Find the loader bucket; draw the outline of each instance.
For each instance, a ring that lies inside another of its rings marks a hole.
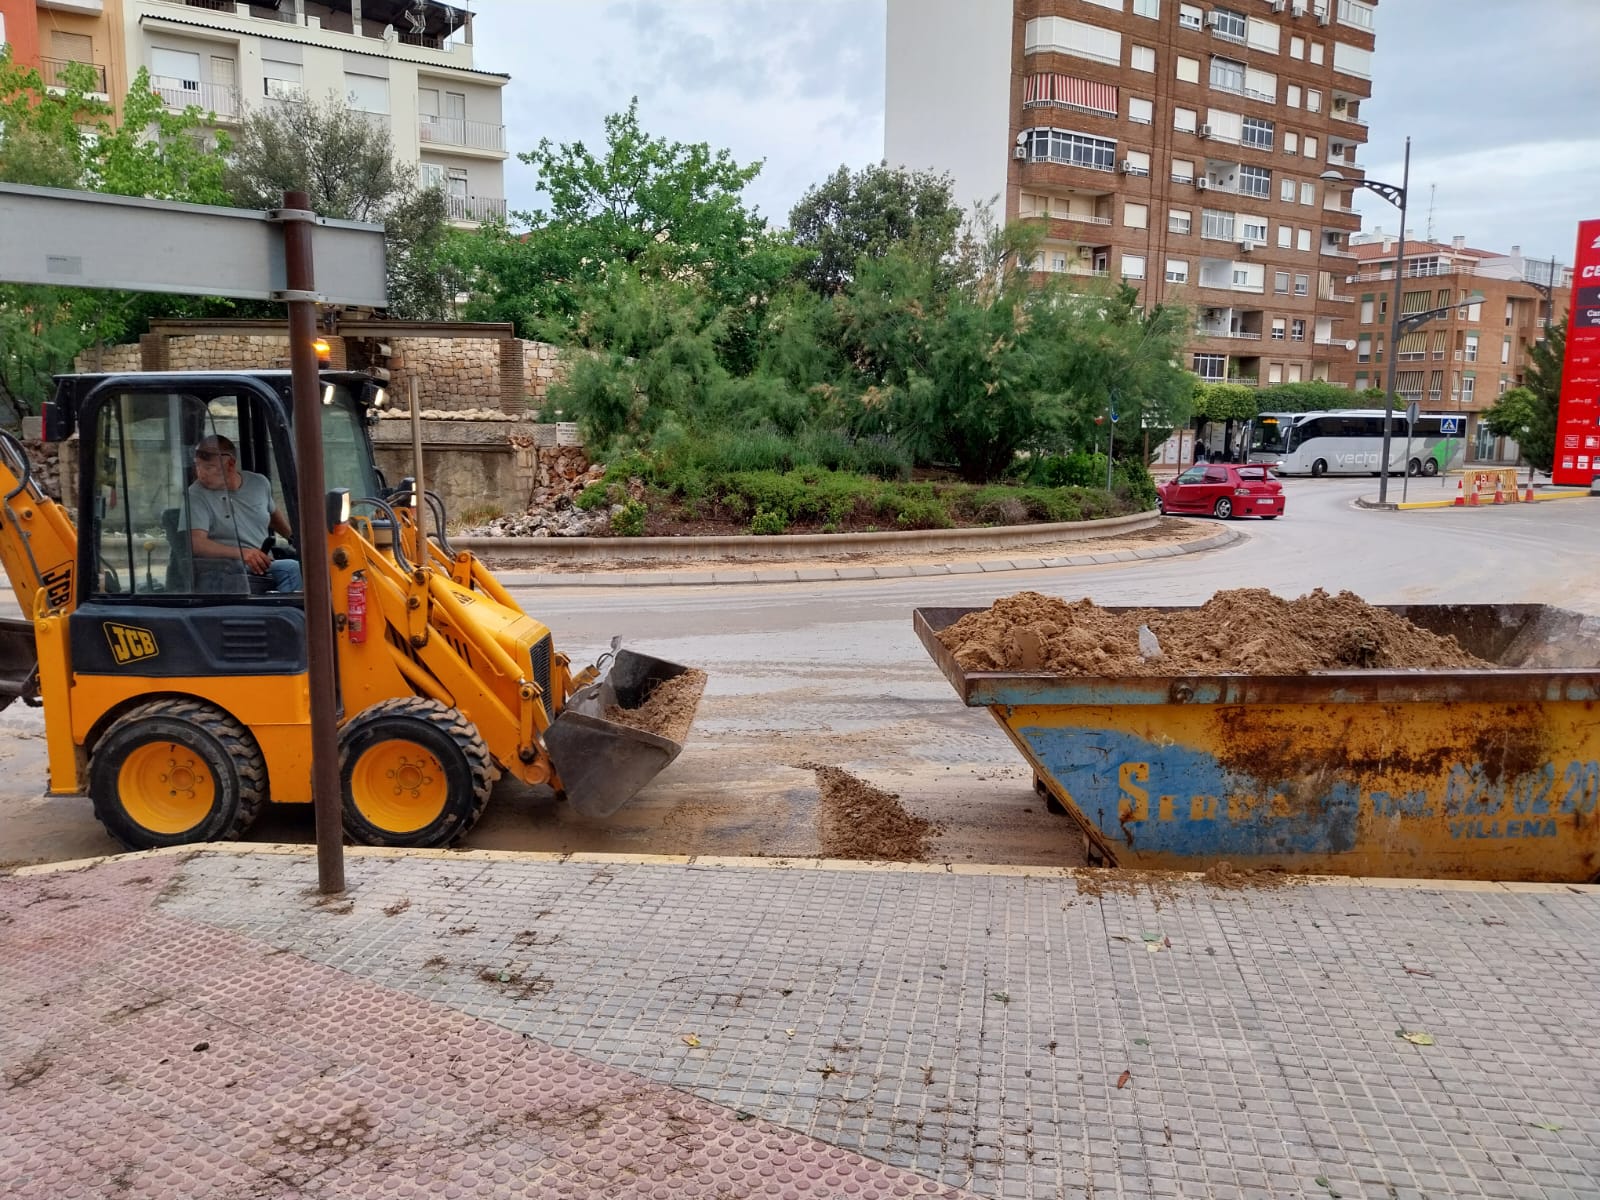
[[[34,677],[37,666],[37,654],[34,629],[31,621],[7,618],[0,620],[0,710],[4,709],[20,696],[36,694]]]
[[[677,728],[657,733],[605,718],[607,712],[639,710],[659,684],[688,672],[688,667],[624,649],[618,651],[606,676],[571,695],[562,713],[544,734],[545,745],[567,799],[576,811],[587,817],[604,818],[613,814],[681,753],[682,742],[700,698],[697,691]]]

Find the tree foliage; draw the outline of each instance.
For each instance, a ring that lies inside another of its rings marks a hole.
[[[227,136],[204,130],[205,114],[195,107],[181,113],[168,112],[141,68],[124,102],[122,124],[114,125],[112,106],[92,95],[98,83],[90,66],[69,64],[52,88],[45,87],[37,71],[15,64],[8,49],[0,49],[0,181],[199,203],[227,203],[223,174]],[[35,409],[48,392],[51,374],[67,369],[75,355],[92,344],[125,340],[142,330],[152,316],[195,311],[204,301],[115,291],[0,284],[0,395],[16,414]]]
[[[802,277],[819,295],[838,295],[855,279],[862,259],[878,260],[896,248],[934,264],[952,256],[964,217],[953,199],[953,181],[949,175],[889,168],[886,164],[875,164],[855,173],[842,166],[825,181],[809,189],[790,213],[790,229],[795,245],[809,254],[801,270]]]
[[[1537,470],[1548,473],[1553,468],[1566,336],[1566,321],[1551,321],[1544,339],[1528,346],[1523,385],[1506,391],[1484,414],[1484,421],[1495,435],[1513,438],[1517,441],[1523,458]]]
[[[261,209],[280,207],[284,191],[307,191],[313,210],[326,218],[385,224],[386,274],[390,314],[405,319],[442,319],[452,294],[442,260],[448,229],[446,204],[442,189],[421,186],[414,165],[397,160],[389,130],[331,96],[325,101],[252,108],[245,117],[226,173],[226,184],[233,203],[241,207]]]

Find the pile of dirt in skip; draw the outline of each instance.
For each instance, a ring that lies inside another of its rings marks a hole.
[[[603,714],[606,720],[681,742],[686,738],[707,681],[706,672],[695,669],[691,669],[660,682],[652,689],[643,705],[632,710],[610,705]]]
[[[1319,670],[1484,668],[1491,665],[1465,652],[1455,640],[1429,632],[1346,591],[1333,596],[1319,589],[1290,602],[1259,588],[1217,592],[1204,606],[1167,612],[1151,610],[1107,611],[1087,599],[1072,603],[1029,591],[997,601],[988,611],[970,613],[939,633],[939,639],[966,671],[1033,671],[1102,677],[1213,674],[1295,675]]]
[[[820,793],[817,820],[821,857],[835,859],[917,862],[927,860],[932,839],[944,830],[936,823],[909,813],[901,806],[897,795],[878,789],[837,767],[799,762],[796,767],[815,771]]]

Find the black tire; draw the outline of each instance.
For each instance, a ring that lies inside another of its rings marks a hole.
[[[1323,477],[1327,472],[1328,466],[1325,460],[1319,459],[1311,465],[1311,473],[1313,477]]]
[[[1425,477],[1434,477],[1438,475],[1439,471],[1439,463],[1434,459],[1430,458],[1422,461],[1421,468],[1421,474]]]
[[[244,725],[214,706],[191,700],[162,700],[140,705],[115,721],[97,743],[90,759],[88,788],[95,814],[113,838],[129,849],[138,850],[237,838],[252,825],[268,795],[267,769],[259,747]],[[203,786],[195,767],[209,771],[212,793],[208,808],[198,810],[194,823],[182,828],[186,807],[204,803]],[[165,775],[151,775],[150,792],[141,798],[136,793],[142,762],[154,769],[162,756],[170,755]],[[173,803],[163,808],[157,793],[163,786]]]
[[[1266,521],[1276,520],[1280,514],[1275,514],[1271,515],[1264,515],[1259,519]]]
[[[384,701],[359,714],[341,730],[340,772],[345,831],[354,842],[376,846],[433,847],[446,845],[468,833],[482,815],[499,770],[477,730],[458,712],[433,699],[406,697]],[[375,752],[392,754],[416,782],[412,789],[413,810],[430,819],[408,823],[397,810],[383,811],[386,803],[406,804],[407,778],[395,782],[392,796],[374,791],[368,772],[376,778],[395,779],[394,769],[385,769],[382,760],[362,762]],[[400,747],[395,743],[407,743],[433,757],[432,764]],[[437,812],[430,816],[431,804],[423,792],[438,794]],[[442,776],[433,777],[433,767],[442,768]]]
[[[1157,510],[1159,515],[1166,515],[1166,511],[1164,501],[1158,494],[1157,501]]]
[[[1407,475],[1411,477],[1416,477],[1421,475],[1422,471],[1422,465],[1420,460],[1414,459],[1410,459],[1407,465]]]
[[[1216,501],[1213,511],[1215,516],[1220,519],[1225,520],[1231,519],[1233,515],[1233,505],[1231,499],[1223,497]]]

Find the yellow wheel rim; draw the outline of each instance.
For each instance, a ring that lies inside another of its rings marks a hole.
[[[366,821],[378,829],[392,833],[412,833],[436,821],[445,810],[449,789],[443,765],[433,753],[417,743],[403,739],[392,739],[377,743],[362,753],[351,770],[351,791],[353,804]]]
[[[152,742],[138,747],[125,757],[118,773],[117,785],[120,802],[127,816],[144,829],[160,835],[182,834],[198,826],[212,810],[216,796],[216,784],[210,768],[202,757],[190,748],[174,742]]]

